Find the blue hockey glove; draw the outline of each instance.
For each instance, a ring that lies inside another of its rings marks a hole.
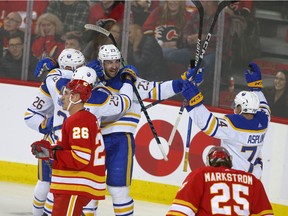
[[[86,66],[91,68],[95,70],[98,78],[101,80],[99,81],[104,81],[105,79],[104,80],[104,75],[105,75],[103,67],[102,68],[101,64],[99,60],[94,60],[90,61],[90,62],[86,64]]]
[[[139,74],[136,68],[132,65],[126,65],[126,66],[122,68],[119,72],[120,72],[120,76],[122,80],[128,79],[127,78],[127,76],[131,78],[129,79],[131,79],[133,83],[134,82],[136,81],[138,76],[139,76]]]
[[[192,79],[191,81],[194,83],[198,84],[196,85],[199,86],[203,81],[203,76],[204,68],[199,68],[196,74],[195,69],[196,68],[192,68],[182,74],[181,77],[183,81]]]
[[[183,89],[184,82],[187,80],[193,79],[192,82],[197,84],[195,85],[199,86],[203,81],[203,76],[204,68],[199,68],[196,74],[195,73],[195,68],[192,68],[182,74],[181,77],[181,78],[175,80],[174,79],[172,84],[174,92],[177,93],[181,92]]]
[[[42,58],[44,59],[39,60],[34,71],[34,76],[36,77],[40,77],[42,73],[46,72],[58,67],[58,64],[56,60],[52,58],[48,57],[46,58]]]
[[[245,72],[245,78],[248,86],[251,91],[260,91],[263,87],[261,73],[260,69],[257,64],[252,62],[253,63],[250,63],[248,67],[249,67]]]
[[[183,93],[183,97],[184,96],[188,103],[186,107],[186,108],[188,112],[192,110],[194,108],[202,104],[203,102],[203,98],[204,98],[201,92],[199,92],[198,88],[192,83],[188,80],[186,80],[185,82],[184,80],[184,85],[182,95]]]
[[[39,132],[43,134],[47,134],[51,132],[53,128],[53,116],[49,118],[47,118],[44,120],[42,122],[39,126]]]

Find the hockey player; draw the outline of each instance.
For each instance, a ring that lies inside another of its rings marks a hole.
[[[260,180],[253,175],[244,171],[232,169],[232,157],[224,147],[216,146],[218,147],[212,147],[208,153],[206,163],[207,166],[194,170],[187,176],[177,194],[166,216],[172,216],[219,215],[228,215],[232,216],[241,215],[250,215],[269,216],[274,215],[272,208],[264,188]]]
[[[57,139],[61,136],[60,131],[64,120],[67,118],[68,114],[62,107],[59,101],[61,97],[60,92],[61,88],[66,85],[71,78],[76,79],[82,79],[94,86],[96,82],[97,77],[93,69],[85,67],[77,68],[83,65],[85,61],[83,54],[77,50],[71,49],[67,49],[62,51],[58,59],[59,67],[60,69],[55,69],[50,71],[45,80],[41,85],[33,103],[30,106],[25,114],[25,122],[30,128],[41,131],[42,133],[43,129],[47,129],[42,122],[49,122],[46,117],[50,117],[53,116],[53,133],[49,140],[51,143],[55,143]],[[130,105],[133,90],[131,84],[123,84],[123,86],[117,95],[112,94],[106,87],[98,87],[92,90],[92,96],[85,105],[99,120],[104,115],[114,115],[122,112],[126,112]],[[44,179],[39,179],[35,188],[33,206],[33,214],[36,216],[40,215],[42,216],[44,203],[46,202],[44,211],[46,215],[50,215],[52,210],[53,202],[53,197],[49,193],[47,200],[46,197],[49,190],[50,179],[49,174],[50,168],[48,167],[43,175],[47,177]],[[97,207],[89,208],[85,209],[82,211],[87,214],[94,214],[95,210],[94,208],[98,208],[96,204],[91,204]],[[56,60],[49,65],[55,65]],[[51,129],[51,122],[49,126]],[[47,164],[44,162],[43,166]]]
[[[261,150],[263,146],[265,136],[270,120],[270,110],[265,98],[260,89],[263,87],[260,69],[255,63],[250,63],[249,68],[245,72],[245,77],[250,91],[242,91],[236,95],[234,100],[235,104],[234,111],[235,114],[225,115],[221,118],[214,116],[203,104],[203,95],[193,83],[186,81],[185,80],[184,89],[182,93],[189,103],[186,108],[194,123],[205,133],[210,136],[221,139],[221,146],[225,147],[233,157],[233,168],[251,173],[252,173],[258,178],[260,178],[262,173],[262,165]]]
[[[47,80],[42,83],[36,96],[34,100],[26,111],[24,120],[28,127],[40,132],[40,133],[44,134],[45,138],[51,142],[51,143],[55,143],[60,133],[63,122],[66,118],[68,114],[66,111],[62,110],[62,106],[58,103],[59,95],[59,91],[56,91],[55,84],[56,80],[51,83],[51,87],[54,91],[48,90]],[[47,199],[47,195],[49,191],[51,178],[51,167],[52,163],[50,162],[39,159],[38,162],[38,180],[34,190],[33,205],[32,212],[34,216],[42,216],[45,202],[45,200],[48,204],[50,199]],[[83,66],[85,63],[85,59],[82,53],[78,51],[71,49],[66,49],[61,52],[58,59],[61,64],[61,68],[53,71],[56,73],[61,73],[61,69],[68,69],[72,71],[70,73],[77,68]],[[56,65],[57,62],[50,57],[51,65]],[[51,211],[52,208],[47,208],[47,213]],[[48,76],[53,79],[53,76]],[[70,58],[67,56],[70,55]]]
[[[108,186],[108,190],[112,198],[115,215],[133,215],[134,209],[134,201],[129,195],[129,187],[131,183],[133,167],[133,160],[135,149],[135,145],[134,134],[141,116],[141,108],[135,95],[134,94],[131,106],[127,111],[116,115],[102,116],[101,121],[101,130],[103,137],[106,150],[106,163],[107,175],[106,182]],[[134,84],[138,90],[142,100],[148,98],[156,100],[166,99],[182,91],[184,79],[188,79],[194,74],[194,70],[190,70],[182,75],[180,79],[163,82],[149,81],[139,78],[138,73],[135,67],[129,64],[121,69],[121,54],[117,47],[111,44],[100,46],[98,56],[98,60],[94,60],[86,65],[95,69],[98,77],[105,86],[109,88],[114,94],[118,94],[119,89],[123,86],[123,80],[127,76],[131,76]],[[35,74],[39,74],[42,67],[39,67]]]
[[[64,122],[61,132],[62,136],[57,141],[56,145],[51,145],[49,141],[45,140],[36,141],[31,146],[32,152],[36,157],[44,160],[49,159],[53,159],[52,176],[50,190],[53,194],[54,198],[54,203],[52,211],[53,216],[78,216],[82,215],[82,210],[92,199],[97,200],[105,199],[105,191],[106,187],[105,180],[105,150],[102,136],[98,125],[98,121],[95,115],[84,109],[84,103],[90,98],[92,89],[90,84],[83,80],[73,79],[66,86],[62,92],[62,96],[63,110],[68,111],[70,116]]]
[[[134,207],[134,202],[131,196],[129,196],[129,187],[131,183],[133,167],[133,158],[135,150],[135,141],[134,136],[141,114],[141,108],[135,94],[134,95],[132,105],[128,111],[122,115],[114,115],[102,117],[101,126],[101,130],[103,135],[106,152],[106,161],[107,177],[106,182],[108,186],[108,190],[112,198],[115,215],[133,215]],[[138,73],[135,67],[131,65],[127,65],[119,71],[121,64],[121,55],[119,50],[112,44],[100,46],[97,60],[88,64],[92,67],[93,63],[98,76],[106,86],[117,92],[122,85],[122,79],[127,75],[133,76],[133,81],[139,93],[142,100],[148,98],[156,100],[166,99],[180,92],[182,89],[184,79],[188,79],[192,76],[194,71],[190,71],[191,73],[184,73],[181,79],[162,82],[150,81],[145,80],[138,77]]]

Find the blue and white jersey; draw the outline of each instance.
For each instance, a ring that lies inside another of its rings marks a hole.
[[[224,115],[223,118],[219,118],[214,115],[203,105],[196,107],[189,112],[189,114],[195,124],[204,132],[208,135],[216,138],[221,139],[221,146],[225,147],[233,157],[233,168],[236,169],[252,173],[258,178],[261,178],[262,170],[261,151],[270,120],[270,110],[266,100],[262,92],[255,92],[258,96],[260,100],[260,109],[251,120],[246,119],[243,115],[236,114]]]
[[[25,123],[31,128],[38,131],[39,126],[43,120],[53,115],[53,131],[55,136],[55,140],[61,136],[61,131],[62,125],[65,119],[69,116],[69,112],[62,110],[61,91],[62,87],[66,86],[72,76],[73,72],[67,70],[53,69],[47,76],[45,80],[41,85],[35,99],[34,100],[27,110],[25,114]],[[95,115],[100,122],[101,117],[107,115],[120,115],[124,113],[130,108],[131,104],[131,99],[133,95],[133,89],[131,85],[125,82],[117,95],[115,95],[111,92],[104,86],[97,86],[92,92],[90,99],[85,104],[85,108]]]
[[[55,69],[50,72],[42,83],[36,95],[36,99],[32,103],[27,110],[25,114],[25,123],[31,128],[38,131],[38,128],[42,121],[49,117],[53,116],[53,130],[54,138],[52,141],[54,144],[61,135],[61,131],[62,125],[65,119],[69,116],[69,112],[62,110],[61,93],[61,88],[66,85],[69,81],[69,79],[61,78],[60,73],[65,70]],[[72,73],[72,71],[67,71],[67,73]],[[52,115],[50,114],[52,110]]]
[[[135,94],[135,92],[133,96],[133,101],[131,107],[124,114],[107,116],[102,116],[101,126],[101,130],[103,135],[105,135],[117,132],[125,132],[134,134],[141,117],[141,107]],[[179,84],[179,80],[173,80],[164,82],[160,82],[148,81],[137,77],[137,81],[134,83],[137,89],[142,100],[147,99],[159,100],[166,99],[173,96],[177,93],[181,91],[181,81]],[[119,72],[116,77],[105,82],[105,86],[109,88],[109,90],[115,94],[118,94],[119,90],[123,84],[120,78]]]

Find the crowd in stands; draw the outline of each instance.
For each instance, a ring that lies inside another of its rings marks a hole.
[[[129,31],[127,62],[136,66],[144,79],[160,81],[177,78],[181,72],[188,68],[190,62],[195,56],[199,25],[199,15],[197,9],[188,1],[165,1],[137,0],[131,2],[130,24]],[[83,26],[87,23],[99,25],[112,33],[121,49],[122,33],[122,28],[125,6],[125,1],[117,1],[105,0],[101,1],[93,0],[84,1],[68,0],[59,1],[55,0],[45,1],[33,1],[32,20],[31,52],[29,64],[28,80],[38,81],[33,76],[33,69],[39,59],[46,57],[57,58],[60,52],[65,48],[73,48],[81,50],[85,56],[87,61],[97,58],[98,49],[101,45],[111,43],[110,39],[100,33],[85,30]],[[0,1],[0,78],[12,78],[21,79],[21,70],[23,55],[24,31],[25,33],[27,1]],[[235,43],[253,27],[250,21],[253,16],[253,1],[242,1],[234,4],[225,10],[225,19],[222,64],[222,75],[221,80],[227,81],[232,63],[247,65],[243,56],[239,56],[238,48],[243,45]],[[200,88],[205,95],[207,105],[212,103],[213,75],[215,61],[215,53],[217,37],[217,23],[202,63],[205,68],[204,80],[206,80]],[[205,13],[202,38],[204,42],[212,22],[217,6],[217,1],[202,1]],[[286,78],[286,72],[281,74]],[[287,117],[287,114],[278,114]],[[288,93],[285,91],[285,99]],[[273,104],[270,102],[273,112]]]

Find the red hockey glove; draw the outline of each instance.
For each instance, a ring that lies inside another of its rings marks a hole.
[[[46,160],[51,159],[55,159],[54,155],[54,151],[56,150],[53,150],[51,144],[46,140],[39,140],[41,141],[37,141],[31,144],[31,151],[33,155],[35,155],[36,158]]]

